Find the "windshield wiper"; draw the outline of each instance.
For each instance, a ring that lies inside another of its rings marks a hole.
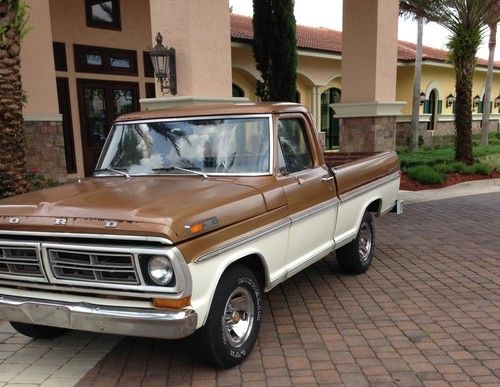
[[[95,170],[95,173],[104,172],[113,172],[126,177],[128,179],[132,178],[131,177],[128,173],[122,170],[109,167],[101,169],[99,169]]]
[[[202,172],[191,169],[187,169],[179,167],[173,166],[171,167],[156,168],[152,169],[152,170],[156,172],[161,171],[166,171],[166,172],[174,170],[178,170],[191,173],[202,176],[206,179],[210,178],[209,177],[208,175]]]

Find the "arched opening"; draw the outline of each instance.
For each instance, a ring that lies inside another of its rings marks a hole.
[[[427,127],[427,130],[435,130],[437,123],[438,119],[438,115],[442,113],[442,100],[439,99],[439,94],[438,90],[434,88],[430,92],[427,100],[424,101],[424,114],[430,114],[430,120]]]
[[[243,89],[241,87],[234,83],[232,83],[232,96],[235,97],[245,97],[245,93]]]
[[[334,112],[330,105],[331,104],[341,102],[341,90],[335,87],[333,87],[324,91],[321,95],[321,131],[325,131],[325,149],[333,149],[339,146],[339,119],[334,117]]]

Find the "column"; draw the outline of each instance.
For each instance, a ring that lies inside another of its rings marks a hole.
[[[316,86],[312,86],[311,88],[312,98],[312,109],[311,114],[312,114],[315,126],[317,127],[317,106],[318,102],[317,99]],[[320,129],[318,128],[317,128],[318,130]]]
[[[141,101],[146,108],[198,103],[232,101],[231,43],[230,32],[230,16],[228,0],[150,0],[152,42],[154,46],[156,34],[160,31],[164,38],[164,45],[176,48],[177,91],[177,96],[166,95],[154,100]],[[162,95],[157,84],[157,97]]]
[[[26,158],[28,170],[35,170],[44,175],[56,180],[64,181],[67,177],[62,119],[59,110],[52,42],[52,36],[49,0],[26,0],[29,18],[28,23],[30,30],[22,41],[20,54],[21,62],[21,71],[23,88],[26,92],[27,102],[23,109],[24,124],[26,145]]]
[[[316,124],[319,132],[320,130],[321,132],[321,86],[315,86],[315,92],[317,101],[316,112]]]
[[[341,152],[367,152],[389,150],[395,149],[396,127],[396,118],[405,102],[396,102],[397,42],[398,0],[350,0],[343,3],[343,37],[342,60],[342,103],[333,104],[336,116],[341,119],[340,148]]]

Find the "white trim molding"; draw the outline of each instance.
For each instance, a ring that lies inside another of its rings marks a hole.
[[[401,115],[396,117],[396,122],[399,123],[407,123],[411,122],[411,115]],[[431,114],[422,114],[422,112],[419,116],[419,122],[426,122],[424,123],[430,122],[431,116]]]
[[[25,122],[62,122],[63,118],[61,114],[45,115],[42,114],[38,115],[24,115],[23,118]]]
[[[454,114],[440,114],[437,118],[438,122],[454,122]],[[397,117],[396,118],[396,123],[406,123],[411,122],[411,115],[402,115]],[[431,114],[419,114],[419,122],[424,123],[430,122]],[[473,113],[472,118],[473,121],[482,121],[482,114]],[[490,121],[500,121],[500,114],[490,114]]]
[[[347,103],[336,103],[328,105],[335,111],[334,118],[372,117],[391,116],[398,116],[401,114],[401,110],[406,103],[405,101],[387,102],[377,101],[375,102]]]
[[[180,96],[178,97],[168,97],[152,98],[140,99],[139,101],[142,107],[146,110],[153,110],[183,106],[209,104],[232,103],[240,103],[249,102],[249,99],[245,97],[218,97],[196,96]]]

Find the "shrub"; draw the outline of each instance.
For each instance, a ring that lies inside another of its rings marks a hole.
[[[429,166],[423,165],[419,165],[421,166],[416,166],[407,168],[405,172],[407,173],[410,178],[422,184],[438,184],[443,183],[446,179],[446,174],[436,169]]]
[[[436,169],[441,172],[446,173],[462,173],[462,172],[466,167],[466,166],[463,162],[459,162],[455,161],[456,162],[447,163],[443,163],[435,166]]]
[[[492,169],[488,166],[484,164],[480,163],[476,163],[476,164],[470,166],[466,166],[462,173],[466,175],[473,175],[475,174],[488,175],[491,173]]]
[[[495,170],[500,171],[500,153],[496,153],[494,154],[486,155],[478,158],[478,161],[482,164],[486,165],[492,169],[490,170]]]
[[[34,172],[30,172],[26,173],[26,180],[28,181],[29,185],[29,190],[31,191],[35,191],[43,189],[48,188],[54,187],[60,185],[60,183],[51,179],[46,178],[42,175],[38,173]]]
[[[488,175],[492,172],[492,168],[489,166],[485,164],[481,163],[477,163],[473,165],[476,174],[484,175]]]

